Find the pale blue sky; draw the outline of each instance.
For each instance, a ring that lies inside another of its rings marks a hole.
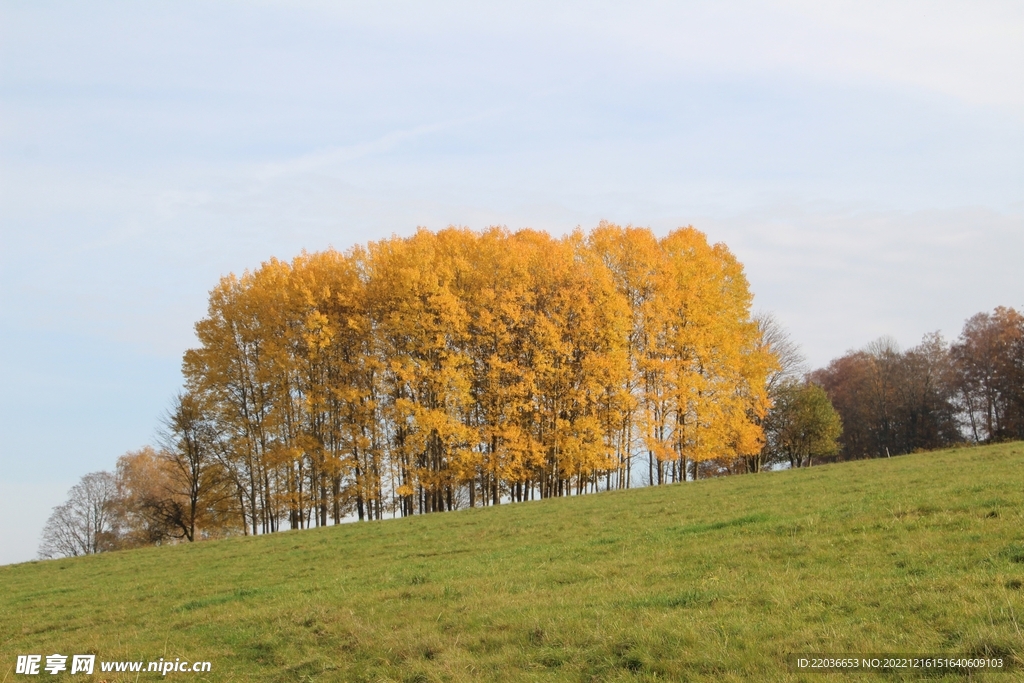
[[[729,245],[746,265],[758,308],[776,312],[816,366],[886,333],[909,346],[934,329],[955,338],[965,317],[998,305],[1024,306],[1024,13],[1021,2],[872,2],[514,3],[125,2],[76,4],[8,1],[0,5],[0,382],[0,472],[0,563],[31,559],[48,512],[83,473],[112,467],[119,454],[149,442],[179,382],[179,362],[217,277],[277,257],[447,225],[533,227],[559,232],[605,220],[650,226],[659,232],[690,223]]]

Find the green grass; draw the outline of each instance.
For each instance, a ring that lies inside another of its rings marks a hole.
[[[0,567],[0,681],[33,680],[13,673],[16,654],[96,653],[98,660],[170,658],[212,661],[212,674],[169,674],[170,679],[232,681],[430,681],[877,680],[880,675],[792,674],[785,658],[790,653],[934,653],[1024,655],[1024,443],[860,462],[387,521]],[[1016,681],[1019,672],[982,675],[974,680]],[[91,680],[136,680],[136,675],[96,673]]]

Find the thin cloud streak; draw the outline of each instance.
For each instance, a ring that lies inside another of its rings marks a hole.
[[[467,124],[477,123],[495,116],[501,110],[493,110],[478,115],[416,126],[412,128],[392,131],[370,141],[342,147],[333,146],[302,154],[294,158],[272,162],[258,166],[254,176],[261,181],[265,181],[285,176],[311,173],[343,165],[396,150],[403,144],[421,138],[456,129]]]

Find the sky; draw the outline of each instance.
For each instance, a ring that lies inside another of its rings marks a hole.
[[[658,235],[691,224],[730,248],[745,266],[758,310],[772,313],[800,345],[813,368],[886,334],[907,348],[935,330],[954,340],[967,317],[1000,305],[1024,308],[1024,6],[1018,2],[568,2],[116,2],[68,3],[10,0],[0,4],[0,506],[0,564],[31,560],[49,512],[84,473],[113,468],[119,455],[154,441],[163,415],[181,384],[180,361],[217,279],[268,260],[446,226],[536,228],[559,234],[607,221],[651,227]]]

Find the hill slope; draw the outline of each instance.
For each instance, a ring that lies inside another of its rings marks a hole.
[[[0,567],[0,669],[3,680],[32,680],[12,672],[17,654],[93,653],[101,660],[207,660],[213,665],[210,674],[172,673],[179,680],[399,680],[766,680],[804,677],[789,673],[785,655],[796,652],[1001,654],[1010,657],[1024,653],[1024,614],[1024,444],[1009,444],[513,505],[398,520]],[[93,680],[155,680],[158,674],[100,674],[98,665]]]

